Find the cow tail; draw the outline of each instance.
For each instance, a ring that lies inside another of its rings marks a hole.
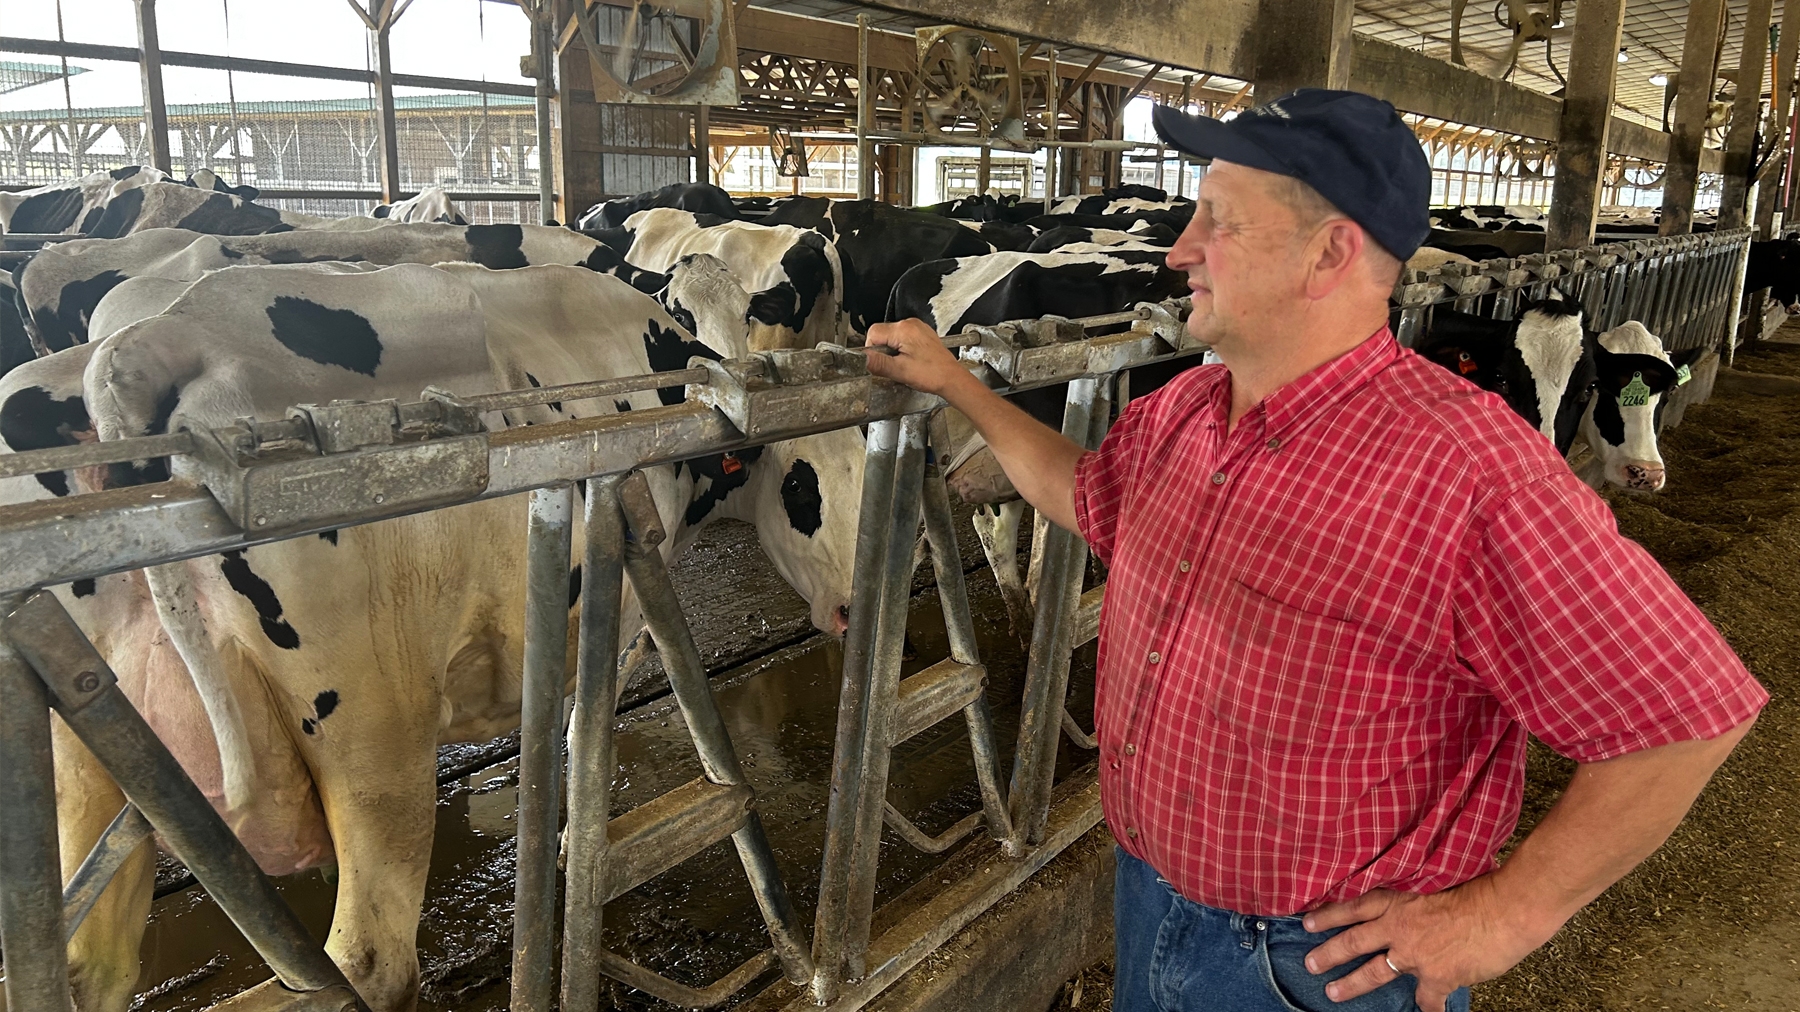
[[[188,671],[213,729],[220,760],[226,811],[240,812],[248,805],[255,780],[254,758],[241,708],[226,673],[224,663],[207,632],[184,561],[146,568],[145,573],[160,621]]]
[[[226,811],[240,811],[250,802],[255,776],[254,753],[250,747],[242,711],[231,685],[222,659],[207,632],[185,561],[145,568],[146,581],[160,621],[187,669],[213,729],[220,760]],[[121,343],[109,339],[101,344],[90,361],[84,384],[88,406],[100,440],[110,440],[140,434],[131,430],[111,382],[114,353]]]

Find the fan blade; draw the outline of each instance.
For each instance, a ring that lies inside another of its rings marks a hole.
[[[1451,40],[1451,62],[1460,66],[1467,66],[1463,55],[1460,34],[1461,22],[1466,8],[1467,0],[1452,0],[1451,5],[1452,29]]]
[[[614,76],[620,81],[628,84],[631,80],[631,72],[636,62],[638,49],[641,43],[641,14],[644,4],[638,3],[633,5],[617,43],[612,66]]]

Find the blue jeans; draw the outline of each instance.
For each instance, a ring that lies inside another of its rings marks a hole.
[[[1415,1012],[1415,979],[1406,975],[1364,996],[1337,1004],[1325,995],[1325,984],[1349,974],[1373,956],[1361,957],[1317,976],[1304,967],[1305,954],[1337,932],[1306,932],[1299,917],[1256,917],[1200,905],[1182,897],[1146,863],[1119,850],[1115,886],[1116,957],[1113,1012]],[[1450,995],[1447,1012],[1469,1012],[1470,994],[1465,987]]]

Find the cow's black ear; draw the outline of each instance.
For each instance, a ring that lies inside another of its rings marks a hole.
[[[798,312],[797,295],[791,286],[782,285],[765,291],[752,294],[746,314],[747,319],[770,325],[778,325]]]
[[[392,209],[391,205],[387,204],[383,204],[376,207],[371,214],[372,217],[382,219],[389,217]]]

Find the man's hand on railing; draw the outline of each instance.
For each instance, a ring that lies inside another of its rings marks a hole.
[[[902,383],[917,390],[951,399],[960,383],[981,387],[938,333],[917,318],[895,323],[876,324],[870,328],[866,343],[869,372]]]

